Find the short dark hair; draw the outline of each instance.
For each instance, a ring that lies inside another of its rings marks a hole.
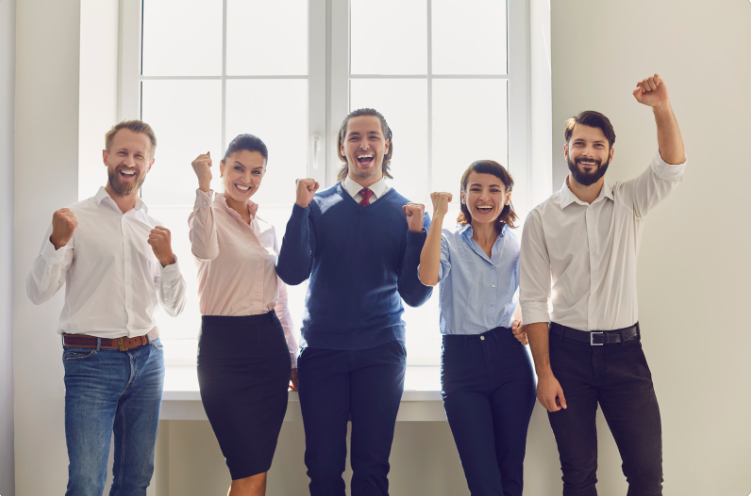
[[[503,182],[506,192],[512,191],[514,182],[511,176],[505,168],[497,162],[490,160],[479,160],[474,162],[466,169],[461,178],[460,187],[460,193],[466,191],[469,175],[473,172],[480,173],[491,174],[497,177]],[[505,205],[497,221],[501,226],[505,224],[512,228],[516,227],[515,222],[519,219],[513,207],[513,203],[509,201],[509,205]],[[461,203],[461,211],[457,220],[459,224],[465,225],[472,223],[472,217],[466,204]]]
[[[344,140],[346,134],[348,123],[351,118],[362,116],[375,116],[379,118],[385,139],[389,141],[389,149],[388,153],[384,155],[382,167],[383,176],[390,179],[394,179],[390,172],[390,162],[393,155],[393,145],[392,132],[386,121],[384,116],[376,110],[371,108],[360,108],[349,113],[340,126],[338,137],[337,152],[339,157],[344,163],[338,173],[338,181],[344,181],[348,174],[348,165],[345,157],[341,152],[341,146]]]
[[[584,111],[576,116],[569,118],[566,122],[566,126],[564,134],[566,142],[567,144],[569,142],[576,124],[580,124],[601,129],[609,143],[609,147],[611,148],[615,142],[616,136],[612,125],[609,119],[604,115],[595,111]]]
[[[241,134],[237,136],[230,142],[222,160],[226,161],[229,156],[234,153],[243,150],[259,152],[264,158],[267,163],[268,161],[268,149],[264,142],[256,136],[251,134]]]

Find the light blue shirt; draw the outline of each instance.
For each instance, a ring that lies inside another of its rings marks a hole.
[[[519,282],[519,269],[520,241],[516,234],[505,225],[494,244],[489,257],[474,239],[471,224],[457,227],[454,233],[444,228],[441,240],[441,265],[439,271],[440,293],[439,305],[440,309],[440,329],[442,334],[463,335],[471,335],[480,334],[499,326],[511,327],[513,314],[518,304],[517,290]]]

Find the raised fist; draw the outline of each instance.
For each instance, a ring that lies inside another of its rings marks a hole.
[[[205,154],[201,154],[191,163],[199,182],[199,187],[202,191],[207,192],[210,190],[210,184],[212,177],[210,169],[212,162],[209,151]]]
[[[647,78],[637,83],[637,87],[633,92],[635,99],[640,103],[652,107],[663,105],[668,103],[668,95],[666,86],[658,74]]]
[[[54,212],[52,221],[53,231],[50,237],[50,241],[54,246],[56,250],[68,243],[72,237],[74,232],[78,225],[77,219],[74,213],[68,208],[64,208]]]
[[[443,217],[447,213],[448,209],[448,203],[452,201],[452,194],[443,192],[435,192],[431,194],[431,200],[433,204],[433,216],[434,218],[438,216]]]
[[[423,204],[412,203],[408,203],[402,207],[404,212],[405,212],[409,230],[413,232],[423,232],[424,228],[423,223],[425,207]]]
[[[319,187],[319,183],[313,179],[307,178],[309,179],[297,179],[297,185],[296,204],[303,208],[307,208],[307,207],[313,199],[315,193]]]
[[[175,258],[171,248],[171,234],[168,229],[160,226],[158,226],[150,231],[148,243],[152,248],[156,257],[163,267],[171,264],[175,262]]]

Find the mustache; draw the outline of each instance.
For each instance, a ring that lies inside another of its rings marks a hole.
[[[593,159],[585,159],[587,160],[591,162],[594,162],[598,167],[601,166],[602,162],[602,160],[593,158]],[[580,157],[579,157],[575,159],[575,163],[578,165],[583,161],[585,160],[584,158]]]

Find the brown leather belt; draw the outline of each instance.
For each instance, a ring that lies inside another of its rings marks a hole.
[[[117,349],[120,351],[125,351],[145,345],[159,337],[158,329],[154,328],[146,335],[131,338],[129,337],[122,337],[114,339],[100,338],[92,336],[76,334],[63,334],[63,345],[69,347],[92,348],[97,348],[99,340],[99,349]]]

